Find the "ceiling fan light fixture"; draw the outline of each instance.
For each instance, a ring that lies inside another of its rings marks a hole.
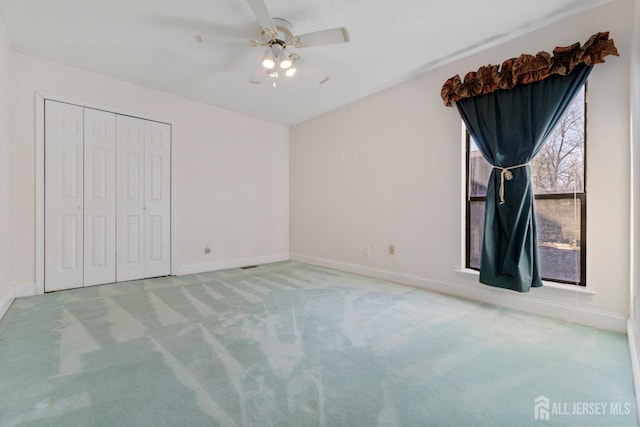
[[[311,74],[314,80],[324,83],[329,79],[327,75],[303,60],[293,49],[326,45],[331,44],[346,43],[350,41],[349,34],[345,27],[339,27],[303,34],[295,35],[292,25],[286,19],[272,17],[266,4],[266,0],[246,0],[253,13],[257,19],[261,33],[260,39],[250,41],[249,46],[253,47],[262,46],[266,49],[249,82],[261,84],[266,75],[272,78],[272,84],[275,89],[280,72],[290,78],[297,74],[297,67],[304,67],[303,74]]]
[[[275,65],[275,57],[271,49],[267,49],[263,58],[262,63],[263,67],[267,69],[274,69]]]
[[[293,62],[289,54],[285,53],[285,54],[281,59],[279,64],[281,69],[289,69],[293,64]]]

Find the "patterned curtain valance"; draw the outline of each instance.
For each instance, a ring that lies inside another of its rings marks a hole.
[[[613,40],[609,38],[609,32],[600,32],[591,36],[582,47],[579,42],[565,47],[556,47],[553,51],[553,56],[547,52],[541,51],[534,55],[522,54],[517,58],[512,58],[505,61],[500,65],[489,65],[480,67],[477,72],[470,72],[466,74],[463,82],[458,74],[447,80],[442,87],[441,96],[446,106],[450,106],[455,102],[465,99],[498,91],[511,89],[517,85],[523,85],[543,80],[552,75],[556,74],[565,76],[571,73],[576,65],[583,63],[589,66],[604,62],[604,57],[608,55],[619,56]]]

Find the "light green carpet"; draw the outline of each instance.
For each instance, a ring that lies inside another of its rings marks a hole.
[[[173,278],[154,279],[67,291],[16,300],[0,324],[0,425],[5,426],[351,426],[453,426],[636,425],[637,421],[626,336],[592,329],[349,274],[292,262],[283,262],[246,270],[237,269]],[[534,400],[541,396],[548,399],[549,420],[534,419]],[[575,414],[576,407],[587,415]]]

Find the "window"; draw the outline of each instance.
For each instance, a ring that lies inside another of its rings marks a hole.
[[[585,177],[586,117],[587,98],[585,85],[576,97],[557,126],[531,164],[532,183],[534,192],[541,274],[544,280],[585,286],[586,252],[586,200]],[[466,267],[479,270],[486,194],[486,187],[492,167],[482,156],[473,140],[467,132],[466,143],[467,187],[466,208]]]

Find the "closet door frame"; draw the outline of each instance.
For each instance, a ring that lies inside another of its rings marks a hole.
[[[165,123],[170,126],[171,148],[170,175],[170,211],[171,215],[170,224],[170,237],[171,241],[170,252],[171,276],[177,275],[176,259],[175,214],[176,209],[175,172],[175,138],[174,125],[172,121],[157,117],[150,116],[133,111],[123,111],[108,106],[91,103],[67,97],[40,92],[35,92],[35,149],[36,161],[35,165],[36,193],[35,205],[36,209],[36,225],[35,283],[18,285],[16,289],[16,297],[44,294],[45,290],[44,284],[45,280],[44,256],[45,192],[45,172],[44,168],[45,160],[45,100],[61,102],[104,111],[117,114],[131,116],[147,120]]]

